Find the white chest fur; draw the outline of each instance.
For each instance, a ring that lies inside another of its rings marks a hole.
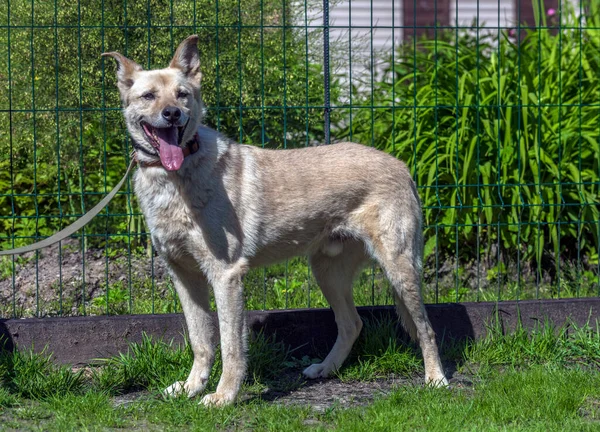
[[[150,231],[154,245],[158,252],[166,258],[177,258],[188,251],[190,237],[197,237],[194,234],[197,230],[193,212],[188,206],[183,185],[176,173],[169,173],[161,168],[148,167],[138,169],[134,176],[135,192],[145,217],[146,223]]]

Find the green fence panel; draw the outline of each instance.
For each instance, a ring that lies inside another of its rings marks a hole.
[[[597,296],[600,292],[600,263],[598,258],[600,163],[600,0],[516,0],[512,1],[414,0],[167,0],[127,1],[5,0],[0,6],[0,246],[7,249],[35,242],[65,227],[92,207],[119,181],[129,161],[131,149],[122,118],[112,63],[100,58],[102,52],[119,51],[147,68],[165,67],[178,43],[190,34],[198,34],[208,124],[242,143],[271,148],[287,148],[350,140],[381,149],[407,162],[419,187],[425,220],[425,262],[423,292],[427,302],[482,301]],[[104,211],[79,234],[50,248],[21,256],[3,257],[0,263],[0,317],[54,316],[177,312],[179,304],[161,258],[155,254],[130,183]],[[252,270],[245,280],[248,308],[269,309],[328,306],[310,273],[306,258],[302,257],[270,267]],[[380,269],[374,264],[357,276],[354,298],[359,305],[392,304],[391,291]]]

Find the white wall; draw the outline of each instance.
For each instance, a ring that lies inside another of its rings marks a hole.
[[[330,40],[332,51],[337,57],[332,59],[332,65],[338,68],[334,71],[346,76],[344,80],[349,88],[350,83],[363,87],[370,84],[373,69],[377,73],[380,69],[375,65],[371,70],[371,51],[392,55],[393,48],[403,41],[403,0],[330,0]],[[503,29],[516,27],[517,13],[514,0],[450,0],[450,24],[468,27],[474,24],[480,26],[480,34],[485,31],[498,32],[498,26]],[[308,16],[312,26],[322,26],[322,0],[317,0],[316,7],[309,7]],[[322,49],[322,28],[313,27],[312,31],[316,33],[317,43],[311,46],[311,52],[318,58]],[[300,0],[303,6],[304,1],[312,2],[315,0]],[[579,2],[576,0],[561,0],[572,2]]]
[[[510,28],[515,26],[517,14],[515,8],[515,2],[512,0],[501,0],[500,2],[497,0],[453,0],[450,6],[450,22],[453,24],[457,23],[460,26],[469,26],[473,24],[474,20],[478,18],[478,22],[475,26],[488,28],[495,32],[498,27],[503,28]]]
[[[378,53],[391,55],[393,49],[402,39],[403,13],[402,0],[339,0],[330,6],[330,42],[336,57],[332,59],[332,65],[337,66],[336,72],[341,74],[345,77],[343,85],[350,91],[350,85],[369,86],[373,70],[376,74],[380,69],[375,63],[371,65],[372,61],[381,58]]]

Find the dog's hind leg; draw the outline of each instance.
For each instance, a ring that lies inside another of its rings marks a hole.
[[[176,382],[167,388],[163,393],[174,396],[185,393],[188,397],[192,397],[202,392],[206,387],[215,356],[214,325],[210,312],[208,287],[205,277],[199,272],[192,272],[173,262],[169,267],[173,282],[179,297],[187,324],[189,339],[194,357],[191,372],[186,380]]]
[[[410,259],[402,255],[397,258],[393,269],[388,269],[386,265],[386,271],[394,289],[394,295],[397,305],[397,311],[405,328],[413,339],[418,339],[423,354],[425,370],[425,383],[437,386],[446,386],[448,382],[444,374],[437,347],[435,335],[423,304],[420,291],[419,276]]]
[[[363,243],[351,240],[341,244],[334,244],[322,251],[316,253],[309,257],[311,267],[317,282],[321,288],[334,313],[338,331],[336,342],[330,352],[322,363],[314,364],[304,370],[303,374],[309,378],[327,377],[332,371],[339,369],[347,357],[362,328],[362,323],[354,304],[352,292],[352,283],[355,273],[367,259]],[[337,252],[337,256],[331,256]]]
[[[437,347],[435,335],[427,315],[422,299],[420,288],[420,255],[420,234],[407,233],[408,241],[403,246],[394,241],[387,244],[381,242],[375,247],[377,258],[384,269],[393,287],[394,295],[397,305],[397,311],[403,325],[413,339],[418,339],[423,354],[425,370],[425,383],[437,386],[444,386],[448,384],[447,380],[444,374]],[[411,239],[412,235],[418,235],[419,239]]]

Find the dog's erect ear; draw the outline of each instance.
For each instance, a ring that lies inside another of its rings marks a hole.
[[[118,86],[121,92],[124,93],[130,89],[134,82],[134,79],[133,79],[135,72],[143,70],[141,66],[117,52],[109,52],[101,54],[101,56],[106,57],[106,56],[111,57],[115,59],[117,63],[117,72]]]
[[[188,77],[199,85],[202,76],[200,70],[200,65],[198,49],[197,45],[198,41],[198,35],[192,35],[185,39],[178,47],[169,66],[170,67],[179,69]]]

